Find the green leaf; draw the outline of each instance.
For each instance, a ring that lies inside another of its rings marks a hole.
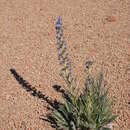
[[[62,115],[58,112],[54,112],[53,115],[53,116],[57,121],[62,122],[60,121],[65,121]]]
[[[72,112],[72,104],[67,100],[66,99],[65,103],[64,103],[67,110],[67,112]]]
[[[113,115],[113,117],[112,115],[110,119],[108,119],[108,123],[110,123],[115,120],[118,116],[117,115]]]

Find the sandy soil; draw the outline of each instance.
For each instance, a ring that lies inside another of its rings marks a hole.
[[[60,70],[60,66],[58,62],[56,41],[55,34],[55,23],[56,19],[59,15],[62,16],[64,25],[64,33],[67,43],[69,55],[72,62],[74,76],[77,76],[79,86],[83,86],[83,82],[85,77],[84,68],[84,64],[87,58],[94,61],[93,70],[94,74],[98,73],[102,68],[104,71],[105,80],[109,86],[110,96],[114,96],[114,103],[113,112],[120,115],[116,123],[120,128],[113,128],[116,130],[130,130],[130,1],[128,0],[0,0],[0,92],[0,128],[3,130],[18,130],[26,125],[27,128],[31,128],[34,130],[52,130],[51,125],[42,119],[47,112],[48,103],[43,99],[31,95],[29,91],[27,92],[23,86],[30,86],[26,83],[21,84],[16,80],[20,80],[24,79],[37,89],[47,96],[51,97],[53,99],[60,99],[60,95],[53,89],[52,85],[66,85],[59,75]],[[21,76],[22,78],[14,78],[15,74]],[[14,69],[11,74],[10,68]]]

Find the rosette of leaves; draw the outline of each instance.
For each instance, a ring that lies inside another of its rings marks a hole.
[[[74,81],[71,74],[71,66],[68,58],[66,52],[66,47],[65,42],[63,36],[63,31],[61,17],[59,17],[56,23],[57,41],[59,48],[58,46],[58,51],[60,51],[59,59],[61,64],[64,65],[63,69],[61,70],[62,74],[61,76],[63,77],[66,82],[69,89],[66,91],[67,97],[67,98],[63,96],[64,102],[62,105],[60,105],[58,109],[53,111],[52,116],[56,124],[56,128],[59,130],[112,130],[106,126],[116,119],[117,116],[112,114],[112,102],[108,97],[108,90],[105,90],[104,86],[103,85],[103,74],[101,73],[97,79],[94,78],[89,74],[87,78],[85,83],[84,90],[79,96],[75,90],[76,86],[74,86]]]

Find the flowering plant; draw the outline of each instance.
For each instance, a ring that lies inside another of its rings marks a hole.
[[[53,111],[52,116],[54,119],[56,123],[56,128],[59,130],[111,130],[111,129],[108,125],[113,121],[115,120],[117,116],[116,115],[112,115],[112,101],[108,98],[107,93],[108,95],[108,91],[104,89],[103,80],[103,74],[101,73],[97,79],[96,77],[96,79],[91,76],[90,69],[92,62],[87,61],[86,64],[86,68],[88,71],[88,76],[84,85],[84,91],[78,96],[77,97],[78,94],[76,90],[75,81],[72,76],[72,72],[70,60],[69,60],[67,51],[66,50],[66,43],[63,36],[63,33],[62,20],[60,16],[57,20],[56,25],[56,34],[58,49],[58,55],[60,64],[64,66],[61,70],[61,75],[67,84],[68,88],[69,88],[66,92],[68,96],[68,98],[63,97],[64,101],[64,103],[60,105],[58,109]]]

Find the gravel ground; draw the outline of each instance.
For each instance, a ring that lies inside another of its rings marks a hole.
[[[53,0],[0,0],[0,88],[1,92],[0,97],[0,128],[3,130],[17,130],[26,126],[28,128],[32,128],[32,130],[53,130],[50,125],[50,124],[42,120],[43,116],[48,112],[47,108],[48,104],[43,98],[30,94],[31,92],[25,90],[26,87],[33,86],[47,96],[51,97],[53,99],[60,99],[61,95],[54,90],[52,86],[55,85],[66,85],[59,75],[60,71],[60,66],[58,62],[55,29],[55,21],[58,16],[62,16],[64,27],[64,35],[66,39],[69,55],[72,62],[74,76],[78,79],[77,83],[79,86],[83,86],[83,82],[85,77],[84,66],[86,58],[95,61],[92,69],[92,73],[95,74],[99,73],[101,69],[103,69],[105,78],[109,88],[109,93],[114,99],[113,113],[120,115],[113,130],[130,130],[130,1],[128,0]],[[15,75],[22,76],[16,79],[14,77]],[[16,80],[23,80],[24,84]],[[12,69],[12,74],[10,70],[10,69]]]

